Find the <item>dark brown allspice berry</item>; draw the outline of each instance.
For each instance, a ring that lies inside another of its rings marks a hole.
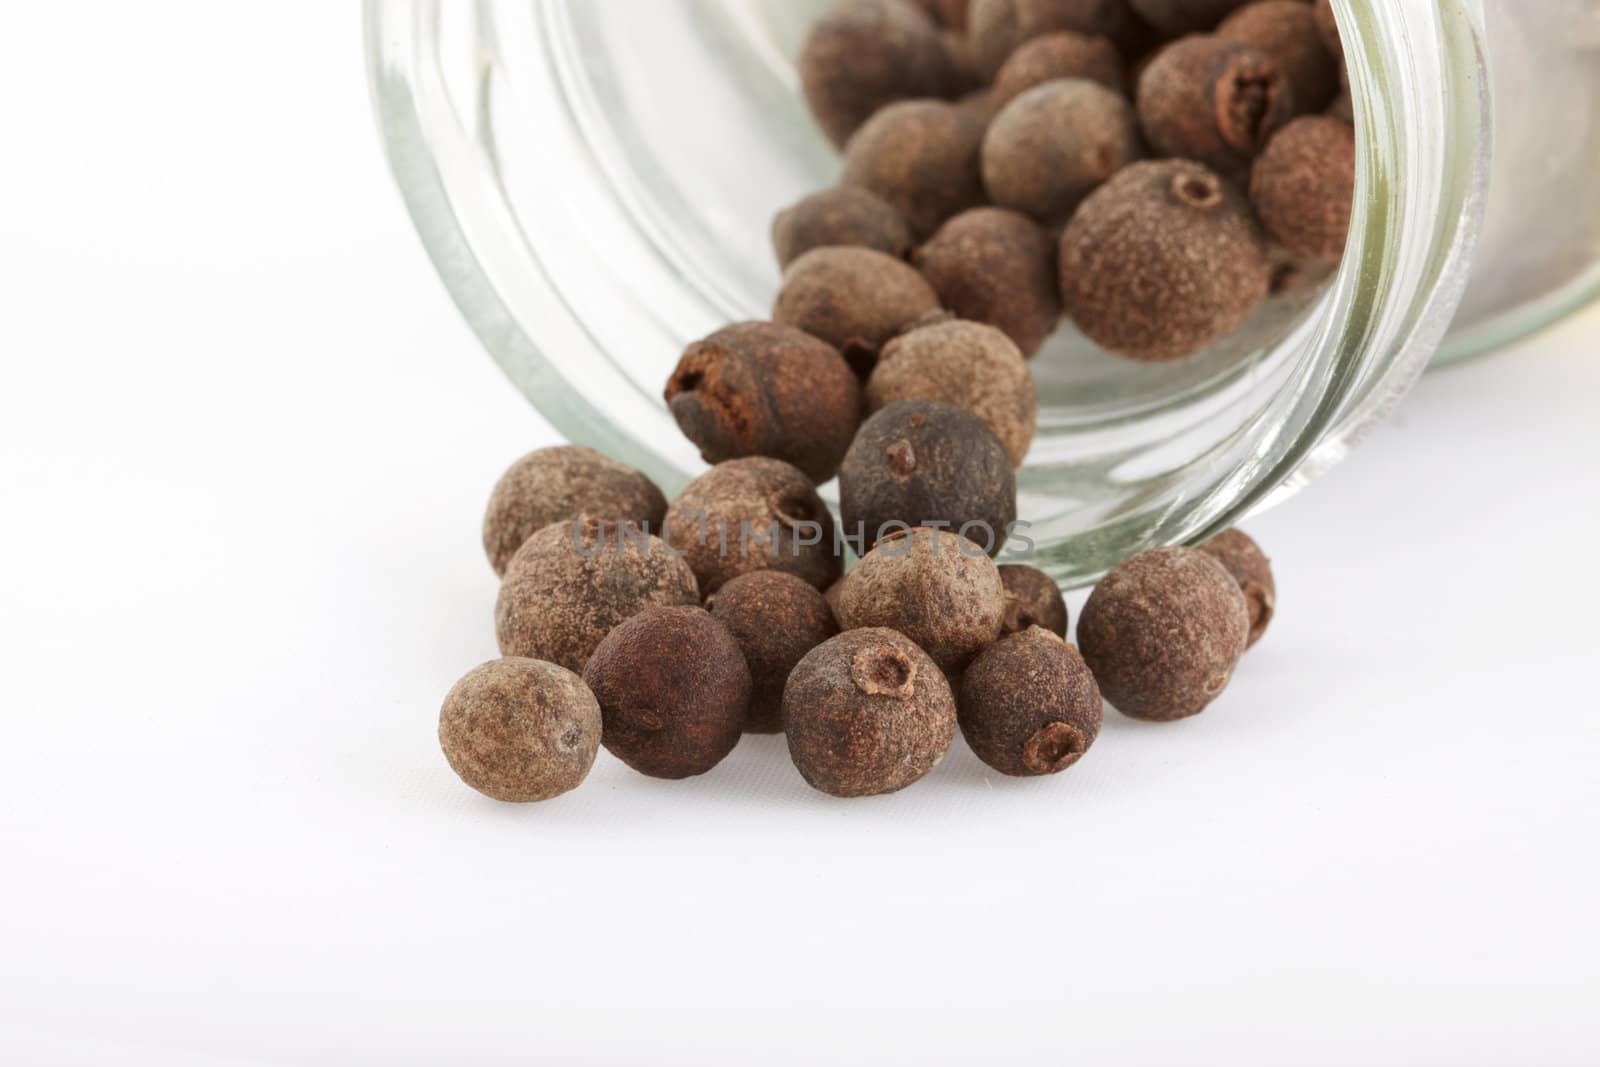
[[[887,536],[861,558],[840,595],[839,622],[845,630],[880,627],[896,630],[913,640],[946,672],[960,671],[980,649],[1000,637],[1005,611],[1004,586],[997,567],[979,546],[949,531],[919,528]]]
[[[1336,16],[1330,0],[1315,0],[1313,11],[1317,21],[1317,25],[1325,46],[1342,65],[1345,58],[1343,43]]]
[[[708,599],[705,605],[715,618],[727,626],[739,645],[752,676],[753,690],[745,731],[755,733],[774,733],[782,731],[781,709],[784,686],[794,667],[807,653],[840,631],[829,602],[812,586],[795,576],[775,571],[758,571],[730,580]]]
[[[551,524],[570,521],[586,514],[658,529],[668,503],[659,488],[644,474],[586,447],[570,445],[541,449],[521,458],[506,471],[493,489],[483,524],[483,545],[496,574],[502,576],[512,556],[531,535]]]
[[[1164,36],[1171,37],[1212,30],[1233,11],[1255,0],[1129,0],[1134,12],[1149,25]]]
[[[788,267],[774,306],[774,320],[792,325],[837,347],[862,378],[876,359],[879,348],[907,324],[939,308],[938,297],[925,279],[909,264],[871,249],[847,247],[824,247],[803,254]]]
[[[1037,626],[1005,637],[984,649],[964,673],[957,700],[960,730],[975,754],[991,768],[1011,776],[1038,776],[1059,773],[1076,763],[1095,741],[1103,721],[1103,700],[1093,675],[1077,649],[1049,630]]]
[[[931,16],[950,29],[958,31],[965,31],[967,22],[968,0],[916,0],[917,4]]]
[[[953,405],[928,400],[904,400],[889,404],[865,420],[840,469],[840,508],[847,535],[870,544],[899,527],[942,525],[980,544],[992,556],[1000,551],[1016,517],[1016,487],[1013,469],[1003,445],[979,418]]]
[[[1138,43],[1144,32],[1125,0],[971,0],[968,27],[979,69],[990,77],[995,76],[1007,59],[1024,43],[1040,36],[1063,31],[1108,37],[1121,48],[1128,48]]]
[[[1210,35],[1192,35],[1167,46],[1152,59],[1139,79],[1136,110],[1145,138],[1156,154],[1197,161],[1230,177],[1243,173],[1275,132],[1296,114],[1293,89],[1282,65],[1275,57],[1250,46]]]
[[[1267,295],[1271,274],[1265,243],[1241,192],[1202,165],[1181,160],[1141,162],[1127,168],[1087,199],[1062,235],[1060,271],[1064,308],[1084,333],[1113,353],[1137,360],[1161,361],[1183,358],[1242,325]]]
[[[1106,37],[1059,31],[1029,40],[1011,54],[995,76],[992,88],[993,106],[998,110],[1025,92],[1048,82],[1063,79],[1081,79],[1096,82],[1119,94],[1126,91],[1126,77],[1122,56]]]
[[[495,618],[499,648],[504,655],[546,660],[580,673],[597,645],[615,625],[651,606],[699,604],[700,595],[694,574],[685,560],[669,553],[661,539],[634,526],[605,520],[587,519],[550,525],[529,538],[509,563],[496,603]]]
[[[797,258],[812,249],[833,246],[854,246],[872,249],[897,258],[904,258],[914,246],[914,238],[907,223],[891,205],[865,189],[849,186],[837,186],[806,197],[777,215],[772,228],[772,239],[779,266],[785,268]]]
[[[494,799],[509,802],[543,801],[567,792],[581,784],[592,766],[601,741],[602,719],[596,699],[575,673],[554,664],[526,658],[505,658],[480,665],[467,674],[450,690],[441,709],[438,731],[440,745],[451,767],[468,786]]]
[[[904,635],[889,629],[875,628],[844,632],[812,650],[795,668],[786,685],[783,706],[784,728],[792,760],[806,782],[820,791],[839,797],[861,797],[895,792],[924,777],[946,754],[957,728],[955,699],[944,676],[926,653]]]
[[[1259,0],[1236,11],[1217,28],[1217,36],[1254,47],[1278,60],[1290,82],[1297,113],[1323,111],[1338,93],[1340,86],[1340,63],[1324,44],[1313,7],[1301,0]]]
[[[1353,126],[1355,119],[1354,105],[1350,87],[1346,83],[1327,111],[1327,116],[1338,119]]]
[[[1225,689],[1246,647],[1250,626],[1248,604],[1238,584],[1217,559],[1194,548],[1165,548],[1144,552],[1115,567],[1092,593],[1078,623],[1079,646],[1105,697],[1120,711],[1134,718],[1169,722],[1200,713]]]
[[[954,88],[946,92],[945,97],[957,98],[986,87],[989,81],[977,67],[975,54],[969,37],[963,32],[950,29],[941,30],[941,37],[952,72],[952,84]]]
[[[892,205],[919,237],[932,233],[946,218],[984,202],[984,190],[979,169],[979,149],[984,137],[984,124],[959,106],[940,100],[907,100],[891,104],[879,110],[859,128],[846,145],[841,184],[866,189]]]
[[[845,0],[813,23],[798,60],[803,93],[820,128],[839,147],[876,111],[895,100],[953,95],[960,90],[938,26],[911,0]]]
[[[1003,564],[999,568],[1004,590],[1005,608],[1002,627],[1005,634],[1020,633],[1034,627],[1041,627],[1065,639],[1068,631],[1068,610],[1059,586],[1048,574],[1026,564]]]
[[[1353,127],[1337,118],[1321,115],[1300,117],[1276,135],[1256,163],[1251,180],[1250,199],[1265,230],[1294,256],[1324,263],[1337,263],[1344,254],[1349,232],[1355,192],[1356,168],[1356,147]]]
[[[935,290],[942,304],[960,318],[991,325],[1006,333],[1026,357],[1032,358],[1056,329],[1061,317],[1055,241],[1027,216],[1004,208],[978,207],[951,218],[913,255],[913,262]]]
[[[861,419],[861,387],[855,373],[835,347],[789,325],[765,322],[748,322],[726,327],[689,346],[669,379],[664,397],[677,423],[709,464],[749,456],[768,456],[790,462],[817,483],[833,478]]]
[[[732,751],[742,734],[752,692],[752,678],[738,645],[729,629],[700,607],[654,607],[620,624],[600,643],[582,677],[598,701],[604,724],[602,741],[607,750],[635,770],[653,777],[678,779],[706,773]]]
[[[811,481],[791,464],[765,457],[750,457],[722,462],[692,481],[668,508],[663,534],[673,550],[682,554],[698,580],[701,592],[708,596],[732,578],[758,570],[777,570],[796,575],[819,589],[825,588],[842,573],[834,521]]]
[[[1007,104],[990,124],[982,145],[982,178],[990,197],[997,205],[1021,211],[1046,224],[1064,223],[1084,197],[1121,169],[1144,155],[1137,117],[1131,104],[1120,94],[1096,82],[1079,79],[1061,79],[1028,90]]]
[[[956,319],[924,325],[904,333],[885,346],[864,391],[869,413],[904,400],[935,400],[965,409],[980,418],[1002,443],[1013,466],[1020,466],[1034,436],[1038,413],[1037,390],[1024,355],[1006,335],[992,326]]]
[[[1221,562],[1238,584],[1245,596],[1249,611],[1250,627],[1247,647],[1254,646],[1265,633],[1275,613],[1276,585],[1270,561],[1256,542],[1241,530],[1231,529],[1201,544],[1198,548]]]

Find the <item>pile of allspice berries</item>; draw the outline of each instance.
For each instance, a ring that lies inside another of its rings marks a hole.
[[[1028,362],[1066,316],[1109,353],[1147,362],[1181,359],[1237,330],[1270,295],[1322,273],[1343,254],[1355,189],[1355,145],[1337,27],[1325,0],[845,0],[815,23],[799,60],[805,96],[822,130],[845,152],[841,182],[780,212],[771,237],[785,276],[770,321],[733,324],[689,345],[667,381],[664,402],[711,467],[671,501],[643,474],[579,445],[543,449],[519,460],[495,486],[484,525],[484,547],[502,583],[494,615],[502,658],[473,669],[445,698],[438,733],[448,762],[469,786],[505,802],[550,799],[579,785],[602,747],[644,775],[677,779],[708,772],[748,733],[784,733],[797,771],[814,788],[844,798],[894,792],[922,778],[944,757],[958,729],[979,759],[1008,776],[1054,775],[1078,762],[1099,735],[1103,702],[1141,720],[1170,721],[1198,714],[1219,696],[1274,614],[1272,568],[1255,542],[1235,529],[1198,546],[1148,550],[1116,566],[1090,595],[1070,645],[1067,607],[1053,579],[1023,562],[996,563],[1018,523],[1015,474],[1035,434],[1038,399]],[[815,487],[839,477],[837,519]],[[846,575],[847,546],[862,557]]]

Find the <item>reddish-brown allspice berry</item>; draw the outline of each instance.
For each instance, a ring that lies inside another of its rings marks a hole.
[[[1231,177],[1244,173],[1275,132],[1295,116],[1293,89],[1281,64],[1271,55],[1249,46],[1215,36],[1193,35],[1169,45],[1152,59],[1139,79],[1136,110],[1145,139],[1158,155],[1194,160]]]
[[[1048,574],[1026,564],[1003,564],[999,568],[1004,590],[1005,606],[1002,630],[1007,634],[1020,633],[1033,627],[1041,627],[1063,638],[1067,636],[1069,620],[1067,607],[1059,586]]]
[[[494,609],[497,637],[502,654],[545,660],[580,673],[601,640],[620,622],[653,605],[698,605],[700,597],[695,577],[687,561],[669,553],[661,540],[634,526],[603,520],[589,519],[552,524],[531,536],[509,563]]]
[[[894,207],[918,236],[927,236],[949,217],[985,201],[979,166],[979,149],[984,137],[984,124],[959,106],[940,100],[905,100],[883,107],[862,125],[846,144],[841,184],[866,189]]]
[[[1135,13],[1149,25],[1164,36],[1171,37],[1213,30],[1229,13],[1254,0],[1128,0]]]
[[[663,533],[673,550],[682,554],[699,581],[700,589],[707,597],[732,578],[754,571],[772,569],[794,574],[819,589],[825,588],[842,573],[833,519],[811,481],[791,464],[765,457],[750,457],[722,462],[691,482],[668,508]]]
[[[847,534],[871,544],[898,528],[925,525],[945,526],[980,544],[991,556],[999,553],[1016,518],[1016,478],[1004,446],[978,417],[952,405],[928,400],[902,400],[887,405],[866,420],[840,468],[840,510]]]
[[[1000,636],[1005,612],[1004,586],[997,567],[979,546],[947,531],[919,528],[884,538],[860,560],[841,592],[838,612],[841,625],[846,630],[883,626],[907,635],[946,671],[959,671],[979,650]]]
[[[934,400],[958,406],[980,418],[1001,442],[1013,466],[1020,466],[1034,435],[1037,419],[1037,390],[1026,360],[1015,344],[999,329],[979,323],[956,319],[934,323],[908,331],[886,345],[864,391],[868,410],[874,412],[898,400]]]
[[[827,247],[806,252],[788,267],[774,306],[774,320],[795,326],[837,347],[859,375],[865,378],[883,345],[909,323],[940,308],[937,295],[922,275],[904,261],[866,248]]]
[[[1181,359],[1235,329],[1251,315],[1267,294],[1271,275],[1265,243],[1242,193],[1202,165],[1181,160],[1141,162],[1127,168],[1087,199],[1062,235],[1060,269],[1064,308],[1084,333],[1113,353],[1146,362]]]
[[[1144,552],[1115,567],[1092,593],[1078,623],[1079,646],[1105,697],[1120,711],[1132,717],[1156,721],[1172,721],[1201,713],[1226,687],[1247,645],[1250,623],[1248,604],[1238,584],[1217,558],[1195,549],[1169,548]]]
[[[709,464],[749,456],[768,456],[789,462],[817,483],[833,478],[862,418],[860,381],[836,348],[794,327],[778,323],[748,322],[726,327],[689,346],[669,379],[664,397],[677,423]]]
[[[1144,32],[1125,0],[971,0],[968,25],[979,70],[991,77],[995,76],[1007,59],[1026,42],[1044,35],[1063,31],[1108,37],[1120,47],[1129,48],[1137,44]]]
[[[1144,153],[1134,109],[1122,95],[1096,82],[1079,79],[1063,79],[1045,83],[1016,97],[997,114],[984,137],[981,162],[984,185],[995,204],[1021,211],[1046,224],[1064,222],[1087,194]]]
[[[1102,721],[1103,701],[1094,677],[1078,651],[1057,635],[1038,626],[1003,638],[983,650],[963,674],[958,697],[959,726],[973,752],[987,765],[1009,776],[1034,776],[1055,774],[1075,764],[1096,740]]]
[[[795,576],[775,571],[757,571],[731,580],[709,598],[705,605],[715,618],[726,625],[738,643],[751,673],[754,687],[745,732],[774,733],[782,731],[781,710],[784,685],[796,664],[812,649],[840,632],[829,602],[815,588]]]
[[[1027,216],[1004,208],[978,207],[951,218],[914,254],[913,262],[936,292],[942,304],[960,318],[992,325],[1007,334],[1027,358],[1032,358],[1056,329],[1061,317],[1055,241]]]
[[[833,246],[852,246],[868,248],[902,259],[913,249],[914,241],[909,226],[892,206],[867,190],[851,186],[838,186],[808,196],[778,214],[773,223],[772,240],[780,267],[785,268],[797,258],[812,249]]]
[[[1259,0],[1238,10],[1219,26],[1217,36],[1251,46],[1277,59],[1291,84],[1296,112],[1303,113],[1324,111],[1340,90],[1340,60],[1325,46],[1314,8],[1302,0]]]
[[[568,445],[541,449],[521,458],[508,469],[493,489],[483,524],[483,545],[496,575],[503,575],[512,556],[530,536],[547,526],[588,515],[633,523],[657,531],[668,504],[660,489],[644,475],[587,447]]]
[[[907,637],[890,629],[874,628],[847,631],[812,650],[795,668],[785,688],[782,719],[792,760],[804,779],[817,790],[839,797],[859,797],[895,792],[922,778],[945,756],[956,732],[956,705],[949,684],[933,661]]]
[[[701,607],[652,608],[620,624],[600,643],[582,678],[594,693],[604,719],[603,743],[608,751],[637,771],[653,777],[676,779],[706,773],[735,748],[743,730],[752,691],[752,678],[732,633]]]
[[[900,99],[953,95],[961,90],[938,28],[926,12],[907,0],[847,0],[831,9],[812,25],[798,61],[804,95],[819,126],[833,143],[841,148],[858,127],[883,106]]]
[[[1293,255],[1323,263],[1336,263],[1342,258],[1347,243],[1355,193],[1356,153],[1354,130],[1349,124],[1331,116],[1304,116],[1278,132],[1257,162],[1251,179],[1251,201],[1266,231]]]
[[[1255,645],[1265,633],[1275,613],[1276,585],[1270,561],[1256,542],[1241,530],[1235,529],[1224,532],[1197,547],[1216,558],[1236,580],[1245,596],[1250,615],[1250,629],[1247,647]]]
[[[1126,89],[1126,75],[1122,58],[1115,46],[1106,38],[1069,32],[1046,34],[1028,41],[1011,54],[995,76],[991,90],[993,107],[998,110],[1023,93],[1048,82],[1061,79],[1081,79],[1096,82],[1113,91],[1123,93]]]
[[[441,747],[450,765],[466,784],[493,799],[510,802],[541,801],[566,793],[582,782],[592,766],[601,741],[602,723],[600,709],[592,693],[575,673],[550,663],[524,658],[507,658],[482,664],[463,677],[449,692],[441,709],[438,732]]]

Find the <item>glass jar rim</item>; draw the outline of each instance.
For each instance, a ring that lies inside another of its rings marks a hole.
[[[1427,0],[1333,0],[1346,44],[1359,148],[1358,191],[1348,252],[1314,314],[1278,346],[1296,346],[1272,402],[1256,411],[1165,499],[1107,522],[1072,544],[1046,546],[1041,563],[1069,584],[1091,581],[1122,556],[1152,545],[1195,541],[1231,526],[1256,509],[1284,497],[1336,462],[1412,385],[1443,338],[1464,287],[1483,208],[1490,142],[1479,18],[1468,18],[1461,4]],[[497,282],[499,264],[526,253],[478,130],[449,103],[437,67],[438,0],[366,0],[366,35],[372,91],[390,163],[424,243],[455,301],[492,355],[558,430],[653,475],[673,492],[690,474],[590,400],[634,387],[610,363],[586,320],[564,301],[558,287],[523,273],[520,317]],[[539,345],[594,355],[581,361],[588,379],[581,390],[551,366]],[[522,1],[550,33],[561,33],[566,14],[562,0]],[[594,146],[597,185],[610,190],[604,145]],[[638,206],[620,202],[606,207],[640,226]],[[539,344],[523,327],[530,308],[539,321]],[[585,106],[569,94],[566,108]]]

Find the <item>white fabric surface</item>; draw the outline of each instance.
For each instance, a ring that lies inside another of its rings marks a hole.
[[[480,505],[501,467],[553,436],[478,349],[435,280],[383,171],[366,109],[354,5],[188,3],[17,5],[0,46],[9,151],[3,182],[0,437],[0,1061],[33,1064],[241,1064],[917,1062],[1581,1064],[1600,1058],[1596,835],[1600,730],[1596,645],[1600,307],[1491,359],[1428,378],[1395,418],[1324,482],[1251,526],[1278,563],[1282,614],[1223,702],[1197,720],[1161,728],[1112,716],[1089,758],[1061,778],[1016,782],[989,773],[960,745],[928,781],[892,798],[842,804],[806,790],[775,738],[751,739],[704,779],[648,781],[603,754],[584,789],[546,806],[498,807],[460,786],[435,747],[437,701],[463,670],[492,655],[492,578],[476,546]]]

